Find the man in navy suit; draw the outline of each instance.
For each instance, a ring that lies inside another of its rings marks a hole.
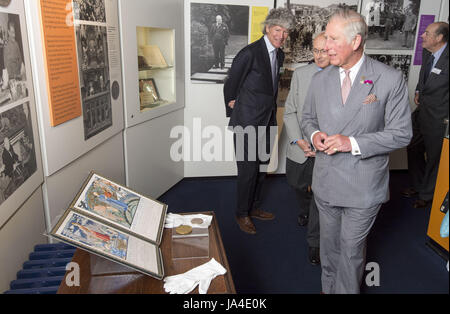
[[[281,48],[287,38],[289,29],[294,25],[294,17],[288,9],[277,8],[270,11],[263,24],[263,37],[257,41],[243,48],[235,57],[227,79],[224,85],[224,96],[227,117],[230,117],[229,126],[233,128],[235,149],[237,164],[237,202],[236,219],[241,230],[250,234],[256,234],[256,229],[250,217],[263,220],[273,220],[275,215],[261,210],[261,189],[266,173],[259,168],[269,160],[262,160],[261,153],[270,155],[270,128],[276,125],[276,102],[278,87],[279,72],[284,60],[284,54]]]
[[[418,195],[418,199],[413,204],[413,208],[423,208],[431,206],[438,170],[446,124],[443,121],[449,117],[449,50],[448,43],[449,25],[444,22],[436,22],[429,25],[421,36],[423,40],[423,60],[416,89],[415,100],[417,108],[412,114],[413,124],[413,137],[408,148],[408,166],[413,186],[402,191],[403,195],[407,197]]]

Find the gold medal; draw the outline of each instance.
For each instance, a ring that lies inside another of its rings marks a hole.
[[[177,227],[176,226],[175,230],[177,234],[185,235],[191,233],[192,231],[192,227],[187,225],[181,225]]]
[[[193,218],[191,221],[192,224],[200,225],[201,224],[204,222],[203,219],[199,218]]]

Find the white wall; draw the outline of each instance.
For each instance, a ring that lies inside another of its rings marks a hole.
[[[43,204],[42,191],[40,187],[31,194],[31,195],[25,202],[5,224],[0,227],[0,293],[9,289],[9,285],[11,281],[16,279],[16,272],[22,269],[22,265],[28,258],[29,253],[33,251],[33,247],[37,244],[46,243],[47,239],[44,235],[45,228]]]
[[[123,133],[121,132],[114,136],[50,176],[45,177],[43,186],[44,196],[43,194],[46,213],[48,230],[55,224],[55,219],[67,209],[91,171],[92,170],[105,177],[120,184],[125,184],[125,178]]]

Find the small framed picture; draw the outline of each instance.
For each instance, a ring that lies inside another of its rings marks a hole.
[[[150,79],[140,79],[139,82],[139,89],[141,106],[151,105],[157,103],[161,100],[154,80],[153,78],[148,78]]]

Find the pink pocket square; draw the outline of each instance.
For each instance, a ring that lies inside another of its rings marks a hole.
[[[369,94],[365,99],[363,103],[364,104],[369,104],[377,101],[377,97],[373,94]]]

